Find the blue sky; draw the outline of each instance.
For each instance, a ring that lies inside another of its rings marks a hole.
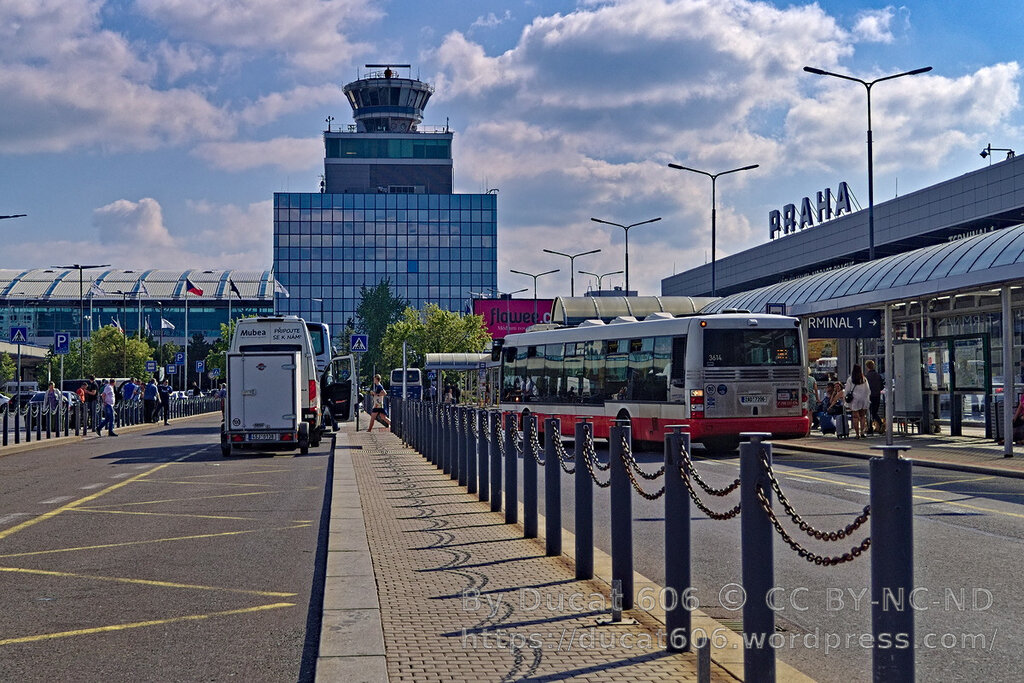
[[[988,164],[977,154],[985,146],[1017,148],[1021,134],[1020,68],[1010,31],[1024,23],[1024,3],[925,1],[894,5],[831,1],[801,4],[716,0],[639,0],[567,2],[277,0],[6,0],[0,11],[0,214],[27,213],[27,218],[0,221],[0,268],[36,267],[70,259],[111,263],[119,267],[270,267],[273,191],[315,191],[322,171],[322,132],[327,114],[340,124],[352,121],[341,91],[365,63],[402,62],[436,88],[423,123],[454,128],[456,189],[463,193],[499,188],[499,287],[515,290],[531,282],[507,270],[563,270],[539,281],[542,297],[568,291],[567,260],[540,252],[543,247],[569,252],[600,248],[602,253],[577,260],[577,268],[602,273],[622,269],[622,231],[593,224],[590,216],[627,224],[662,215],[662,222],[630,231],[631,284],[643,294],[660,293],[660,279],[709,258],[710,181],[665,167],[670,161],[714,172],[757,162],[759,169],[723,178],[718,183],[719,257],[768,240],[767,212],[844,180],[866,205],[865,97],[860,85],[803,73],[804,64],[869,78],[931,65],[933,72],[881,84],[872,92],[877,202]]]

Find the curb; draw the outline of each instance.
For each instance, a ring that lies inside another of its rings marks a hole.
[[[334,433],[331,450],[334,461],[334,474],[330,483],[331,499],[321,633],[316,664],[315,681],[324,683],[344,680],[353,683],[389,683],[384,638],[377,586],[364,520],[364,513],[353,466],[351,449],[336,450],[339,440],[347,446],[348,439],[345,430]]]
[[[917,466],[979,474],[1007,477],[1011,478],[1024,479],[1024,471],[1013,470],[991,466],[954,463],[944,461],[919,459],[910,456],[907,460]],[[802,444],[793,444],[782,441],[773,444],[779,448],[792,450],[868,460],[878,456],[874,454],[870,454],[854,452],[842,452],[826,448]]]
[[[83,435],[75,435],[47,438],[43,437],[39,440],[34,440],[28,443],[24,442],[17,445],[0,446],[0,457],[4,457],[47,447],[69,445],[105,437],[98,437],[92,430]],[[117,428],[119,432],[130,433],[149,429],[172,426],[155,423],[142,423],[134,425],[128,425]],[[206,412],[195,415],[175,418],[176,422],[211,416],[218,411]]]

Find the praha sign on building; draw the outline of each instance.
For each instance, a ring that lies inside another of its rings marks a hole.
[[[835,198],[835,204],[832,203],[833,195],[830,188],[817,192],[814,204],[809,197],[804,197],[800,203],[799,213],[795,204],[786,204],[782,210],[772,210],[769,214],[770,239],[790,234],[852,212],[849,187],[846,182],[840,182]]]

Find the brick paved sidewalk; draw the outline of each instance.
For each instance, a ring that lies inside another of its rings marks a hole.
[[[403,447],[399,439],[384,430],[370,434],[345,430],[341,436],[354,468],[378,593],[389,681],[503,681],[526,680],[640,681],[697,680],[695,655],[665,653],[658,623],[639,609],[628,614],[639,619],[638,625],[595,627],[595,619],[608,609],[606,584],[576,580],[566,558],[548,558],[538,541],[522,539],[522,527],[503,524],[503,516],[464,491],[418,453]],[[713,663],[712,681],[735,680]]]

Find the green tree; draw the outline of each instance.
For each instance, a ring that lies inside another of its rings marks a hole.
[[[185,369],[187,374],[187,382],[190,387],[192,382],[200,382],[200,378],[195,371],[195,362],[199,360],[207,360],[211,349],[212,345],[206,338],[204,333],[196,332],[190,339],[188,351],[188,363],[189,367]],[[202,381],[202,386],[207,387],[209,383],[206,381]]]
[[[466,315],[442,309],[435,304],[428,304],[423,314],[411,308],[406,308],[401,318],[387,328],[382,344],[382,366],[388,368],[402,367],[402,343],[407,341],[407,360],[410,367],[423,364],[427,353],[480,353],[489,349],[491,337],[485,326],[483,316]]]
[[[99,377],[142,377],[145,373],[145,362],[152,359],[151,348],[146,342],[133,337],[127,337],[119,330],[111,325],[92,332],[91,343],[93,353],[92,372]]]
[[[360,376],[363,381],[371,379],[374,368],[381,369],[381,345],[388,326],[398,321],[402,316],[404,309],[408,306],[408,302],[397,297],[391,292],[389,279],[384,278],[374,287],[369,289],[364,285],[360,291],[360,302],[356,309],[359,331],[368,335],[369,339],[368,349],[360,360]]]
[[[206,367],[208,371],[216,368],[220,370],[219,382],[223,382],[227,380],[227,376],[226,359],[225,354],[230,347],[231,341],[233,337],[238,318],[234,318],[228,323],[220,323],[220,336],[211,344],[207,357]],[[245,317],[256,317],[254,316],[242,316]]]
[[[8,353],[0,354],[0,384],[12,381],[16,373],[16,364]]]

